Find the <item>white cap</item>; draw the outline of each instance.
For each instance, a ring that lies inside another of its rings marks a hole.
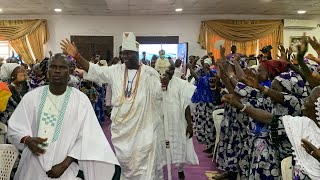
[[[134,32],[125,32],[123,33],[122,50],[127,50],[139,52],[139,44],[136,40],[136,38],[134,34],[132,33]]]

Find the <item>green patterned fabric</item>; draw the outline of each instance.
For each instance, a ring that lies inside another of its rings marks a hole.
[[[52,142],[54,142],[58,140],[62,126],[64,116],[69,100],[71,94],[72,88],[68,87],[67,88],[62,106],[59,112],[60,112],[58,116],[52,115],[45,112],[43,112],[43,109],[47,99],[49,88],[48,84],[47,86],[45,86],[41,97],[41,101],[39,107],[37,118],[38,122],[38,129],[39,131],[40,121],[40,120],[45,122],[46,125],[50,125],[49,124],[54,127],[56,127],[55,130]]]

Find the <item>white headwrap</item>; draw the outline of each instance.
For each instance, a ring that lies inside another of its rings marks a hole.
[[[212,60],[208,58],[207,57],[204,61],[204,63],[210,65],[211,67],[212,63]]]
[[[123,33],[122,50],[129,50],[139,52],[139,44],[136,40],[136,38],[134,34],[132,33],[134,32],[125,32]]]
[[[10,79],[10,77],[15,68],[19,67],[20,65],[16,63],[6,63],[2,65],[0,71],[0,79],[5,80]]]
[[[296,164],[301,166],[303,172],[309,176],[312,180],[316,180],[320,179],[320,162],[313,157],[302,147],[301,143],[301,139],[306,139],[316,147],[319,148],[320,146],[320,129],[315,122],[307,117],[301,117],[284,116],[282,119],[286,132],[292,146],[294,157]],[[318,99],[317,106],[316,108],[319,109],[320,99]],[[319,114],[317,118],[319,120]]]

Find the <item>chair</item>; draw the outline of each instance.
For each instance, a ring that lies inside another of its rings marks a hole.
[[[7,127],[5,124],[0,122],[0,144],[5,144],[6,142]]]
[[[13,145],[9,144],[0,144],[0,180],[10,180],[10,175],[14,164],[19,154],[19,152],[17,148]]]
[[[288,157],[282,160],[281,163],[281,170],[282,178],[285,180],[289,180],[293,179],[293,173],[292,160],[292,156]]]
[[[216,131],[216,137],[215,144],[213,152],[213,159],[215,158],[217,147],[218,144],[220,139],[221,125],[221,121],[222,123],[223,117],[224,109],[218,109],[214,111],[213,112],[213,119]]]

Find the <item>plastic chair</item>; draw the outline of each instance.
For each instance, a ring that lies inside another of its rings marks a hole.
[[[0,144],[0,180],[10,180],[10,175],[14,164],[19,154],[19,152],[17,148],[13,145],[9,144]]]
[[[220,139],[221,125],[221,121],[222,123],[223,117],[224,109],[218,109],[214,111],[213,112],[213,118],[216,131],[216,137],[215,144],[213,152],[213,159],[215,158],[217,147],[218,144]]]
[[[285,180],[289,180],[293,179],[293,173],[292,160],[292,156],[288,157],[282,160],[281,163],[281,168],[282,178]]]
[[[7,127],[5,124],[0,122],[0,144],[5,144],[6,142]]]

